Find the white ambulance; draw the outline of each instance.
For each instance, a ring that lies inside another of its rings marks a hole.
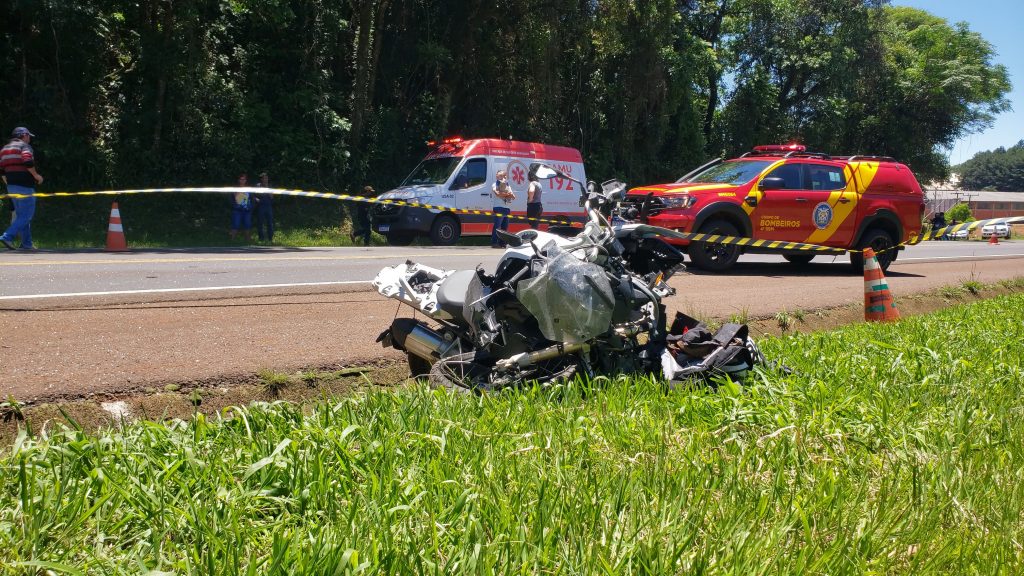
[[[428,236],[434,245],[453,245],[463,236],[482,236],[492,234],[493,216],[458,212],[462,210],[492,211],[496,201],[490,193],[498,170],[505,170],[516,199],[508,205],[512,216],[525,218],[526,208],[529,164],[536,162],[545,163],[582,182],[587,182],[580,151],[572,148],[500,139],[473,139],[449,138],[436,145],[400,186],[379,196],[382,200],[400,200],[432,205],[438,208],[420,208],[383,203],[375,204],[371,213],[374,230],[385,236],[391,245],[408,245],[419,236]],[[584,214],[579,204],[581,193],[578,184],[567,179],[541,180],[543,212],[541,218],[555,220],[582,221]],[[513,232],[529,227],[524,219],[509,219],[509,230]]]

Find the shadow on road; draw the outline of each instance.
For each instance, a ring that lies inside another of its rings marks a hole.
[[[8,307],[0,306],[0,312],[56,312],[79,311],[86,312],[91,311],[102,312],[112,310],[175,310],[197,308],[252,308],[290,306],[333,305],[338,304],[364,304],[370,301],[363,299],[343,299],[341,300],[324,300],[300,302],[234,303],[191,304],[187,302],[176,301],[174,305],[151,305],[129,304],[123,305],[115,304],[79,307]]]
[[[709,272],[693,267],[687,269],[686,273],[695,276],[727,276],[750,277],[754,276],[776,278],[851,277],[862,276],[861,272],[854,272],[849,263],[844,261],[833,263],[811,263],[804,265],[796,265],[787,262],[769,263],[737,263],[733,268],[726,272]],[[903,272],[890,268],[884,276],[897,278],[902,277],[922,277],[922,275],[907,272]]]

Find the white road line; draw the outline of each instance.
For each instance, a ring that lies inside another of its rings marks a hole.
[[[70,293],[4,296],[0,296],[0,300],[37,299],[91,296],[125,295],[144,294],[213,291],[271,288],[280,288],[314,286],[343,285],[370,284],[370,280],[365,281],[345,281],[275,284],[226,286],[182,288],[134,290]]]
[[[364,281],[343,281],[273,284],[201,287],[133,290],[71,293],[24,295],[0,296],[0,301],[9,300],[58,298],[73,297],[146,294],[213,291],[299,287],[318,286],[371,284],[369,279]],[[894,265],[911,261],[949,260],[976,259],[991,259],[1009,257],[1024,257],[1024,254],[993,254],[987,255],[939,256],[912,258],[899,258]]]
[[[898,264],[907,261],[938,260],[959,259],[988,259],[1012,257],[1024,257],[1024,254],[972,254],[974,255],[950,256],[933,256],[913,258],[909,258],[899,257],[893,264]]]
[[[38,259],[26,261],[0,261],[0,267],[27,267],[73,265],[116,265],[149,264],[204,263],[225,262],[287,262],[377,260],[384,258],[408,258],[408,255],[386,254],[319,256],[311,255],[300,256],[284,255],[258,255],[185,258],[137,258],[130,253],[120,253],[112,259],[92,260],[54,260]],[[488,256],[494,252],[471,251],[461,251],[457,252],[423,252],[422,258],[454,258]]]

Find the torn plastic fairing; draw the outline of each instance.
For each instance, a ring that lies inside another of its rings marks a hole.
[[[595,264],[582,261],[551,242],[543,248],[548,257],[540,273],[533,278],[520,282],[516,292],[517,298],[537,320],[541,332],[545,338],[556,342],[573,343],[587,341],[607,331],[610,325],[614,303],[614,296],[611,286],[603,268]]]

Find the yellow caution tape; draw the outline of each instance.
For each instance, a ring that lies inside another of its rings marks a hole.
[[[134,189],[111,191],[96,191],[35,193],[31,195],[15,194],[0,195],[0,197],[19,198],[35,197],[37,198],[60,197],[130,195],[158,193],[249,193],[316,198],[374,204],[388,204],[446,211],[454,213],[495,216],[493,212],[484,210],[460,209],[439,205],[434,205],[405,200],[372,198],[351,195],[288,189],[253,187],[188,187],[186,188],[166,188]],[[508,214],[509,219],[526,221],[528,220],[557,225],[572,225],[573,221],[538,218],[530,218]]]
[[[190,187],[186,188],[156,188],[101,191],[35,193],[31,195],[15,194],[0,194],[0,198],[29,198],[130,195],[157,193],[234,193],[241,192],[315,198],[374,204],[387,204],[473,215],[496,216],[493,211],[453,208],[449,206],[426,204],[407,200],[372,198],[351,195],[290,189],[251,187]],[[689,233],[666,229],[660,236],[694,242],[767,249],[781,251],[795,251],[840,253],[845,252],[862,253],[860,249],[848,249],[796,242],[768,240],[702,233]],[[903,246],[914,245],[965,229],[970,230],[991,224],[1024,222],[1024,217],[1003,217],[962,223],[931,230],[927,233],[915,236],[909,240],[877,253],[898,249]],[[579,225],[579,222],[528,217],[508,214],[509,220],[531,221],[564,226]]]
[[[924,240],[933,240],[947,234],[958,232],[962,230],[973,230],[980,226],[983,227],[993,224],[1002,223],[1008,224],[1017,223],[1024,223],[1024,216],[1019,216],[1015,217],[1008,217],[971,221],[935,229],[910,240],[908,244],[913,245],[917,244]]]
[[[798,251],[840,253],[844,252],[863,253],[863,249],[829,247],[820,245],[803,243],[765,240],[759,240],[743,237],[721,236],[709,234],[676,232],[672,234],[662,234],[665,236],[699,242],[771,249],[779,251]],[[882,250],[875,250],[876,254],[898,249],[904,246],[915,245],[924,240],[930,240],[965,229],[972,230],[980,226],[985,226],[998,223],[1024,223],[1024,216],[987,219],[963,223],[933,230],[926,233],[912,237],[906,242],[899,243],[890,248]]]

